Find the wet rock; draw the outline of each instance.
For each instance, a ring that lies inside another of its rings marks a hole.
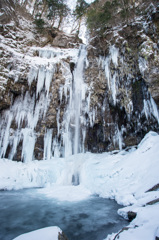
[[[59,233],[58,236],[58,240],[69,240],[63,232],[61,233]]]
[[[159,184],[157,184],[151,188],[147,191],[145,192],[153,191],[157,191],[159,188]]]
[[[11,104],[11,97],[7,95],[6,96],[6,92],[0,89],[0,111],[4,110],[5,109],[9,108],[9,107]]]
[[[38,136],[36,140],[34,151],[34,155],[35,159],[40,160],[44,159],[43,158],[44,148],[44,135],[40,135],[42,136]]]
[[[130,211],[126,214],[128,215],[128,219],[130,222],[134,219],[136,218],[137,214],[137,213]]]
[[[155,199],[147,203],[146,205],[153,205],[157,203],[159,203],[159,198]]]

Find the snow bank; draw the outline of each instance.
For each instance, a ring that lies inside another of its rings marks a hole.
[[[152,206],[142,207],[138,208],[137,213],[137,217],[131,222],[129,226],[121,231],[120,232],[119,234],[114,234],[108,235],[106,239],[104,240],[112,240],[117,239],[124,240],[138,240],[145,239],[143,240],[157,239],[154,237],[158,236],[159,222],[158,214],[159,212],[159,204],[157,204]]]
[[[58,233],[62,233],[61,229],[55,226],[53,227],[49,227],[41,229],[27,233],[21,235],[13,239],[14,240],[45,240],[43,239],[48,240],[58,240]]]
[[[49,185],[50,184],[54,184],[55,182],[57,185],[61,178],[61,176],[66,166],[66,162],[62,159],[54,159],[54,161],[33,161],[28,163],[14,162],[10,160],[5,159],[1,159],[0,162],[0,189],[7,190],[16,190],[25,188],[40,187],[45,187]]]
[[[81,181],[84,186],[88,188],[94,193],[98,194],[102,197],[115,198],[118,203],[124,205],[134,204],[141,196],[144,192],[148,190],[155,185],[159,183],[159,176],[158,172],[159,160],[159,136],[153,132],[149,132],[145,137],[136,150],[135,149],[130,152],[121,151],[117,154],[110,154],[106,153],[94,156],[94,157],[89,154],[86,154],[86,160],[83,164],[81,174]]]
[[[144,192],[151,188],[155,185],[159,183],[159,176],[158,172],[159,160],[159,134],[150,131],[145,137],[139,145],[137,149],[133,148],[129,151],[122,150],[117,153],[113,152],[100,154],[84,153],[86,154],[77,154],[67,158],[52,158],[52,160],[38,161],[34,161],[27,163],[15,162],[5,159],[0,159],[0,189],[4,189],[8,190],[25,188],[30,187],[44,187],[54,185],[63,185],[61,186],[75,185],[79,184],[86,188],[93,194],[97,194],[102,197],[111,198],[115,198],[117,202],[125,206],[136,203],[142,196]],[[77,181],[77,184],[73,183]]]

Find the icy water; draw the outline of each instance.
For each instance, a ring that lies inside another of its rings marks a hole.
[[[55,225],[60,227],[65,233],[70,240],[100,240],[104,239],[107,235],[113,232],[117,232],[117,231],[128,223],[118,215],[117,216],[117,211],[121,206],[117,204],[114,200],[105,199],[95,196],[85,200],[78,202],[61,202],[57,200],[49,198],[42,194],[38,192],[38,189],[32,189],[30,190],[8,191],[0,191],[0,240],[10,240],[19,235],[27,232],[41,228]]]

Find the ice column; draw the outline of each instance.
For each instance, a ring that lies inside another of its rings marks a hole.
[[[83,46],[82,46],[79,53],[79,57],[76,69],[75,68],[74,78],[74,82],[75,84],[73,93],[74,95],[74,104],[75,122],[75,129],[74,148],[74,152],[75,154],[78,153],[79,149],[80,137],[79,130],[80,132],[80,117],[82,109],[82,101],[85,100],[85,84],[83,80],[84,62],[85,64],[86,56],[86,48]]]
[[[52,156],[52,131],[53,131],[52,129],[48,129],[45,135],[44,140],[44,160],[50,160]]]
[[[153,115],[156,119],[159,125],[159,113],[158,108],[153,98],[151,97],[153,96],[150,96],[150,100],[148,100],[144,99],[144,112],[147,119]]]
[[[70,90],[69,88],[70,95],[69,102],[66,110],[64,115],[63,126],[63,134],[64,156],[67,156],[73,154],[77,154],[77,153],[82,151],[83,147],[82,148],[82,144],[84,144],[84,137],[85,135],[84,128],[83,113],[84,109],[83,104],[86,100],[85,101],[86,90],[87,88],[85,83],[84,82],[84,71],[87,53],[86,48],[83,44],[79,49],[79,53],[77,62],[73,75],[72,84],[70,84]]]
[[[113,63],[114,67],[117,68],[118,64],[119,51],[114,45],[109,48],[109,56],[106,57],[103,66],[104,64],[105,75],[107,80],[108,86],[108,88],[111,93],[113,100],[115,106],[116,102],[116,98],[117,88],[117,83],[116,78],[117,80],[117,75],[116,70],[113,74],[111,71],[111,63]]]

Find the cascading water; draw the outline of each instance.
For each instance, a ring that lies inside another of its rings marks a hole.
[[[82,45],[79,51],[79,54],[77,64],[74,71],[72,78],[72,82],[70,86],[70,97],[66,112],[65,111],[64,118],[64,130],[63,143],[65,148],[65,152],[64,155],[66,156],[74,154],[76,154],[84,149],[84,143],[85,127],[82,122],[83,118],[83,102],[85,101],[86,89],[86,84],[84,83],[83,74],[85,65],[86,57],[86,47]]]
[[[65,80],[65,84],[60,91],[61,91],[61,100],[64,93],[66,100],[68,97],[68,102],[65,113],[64,114],[62,123],[60,124],[60,120],[58,116],[57,119],[58,131],[61,136],[62,136],[63,154],[65,157],[70,155],[79,153],[84,151],[84,146],[86,126],[85,116],[84,116],[87,110],[85,106],[87,105],[88,98],[86,98],[86,93],[87,87],[84,81],[84,71],[86,64],[86,59],[87,55],[86,46],[82,45],[79,50],[77,62],[71,77],[71,80],[68,76]],[[67,95],[67,89],[69,92],[69,98]],[[61,147],[60,144],[59,147]],[[59,116],[59,111],[58,114]]]

